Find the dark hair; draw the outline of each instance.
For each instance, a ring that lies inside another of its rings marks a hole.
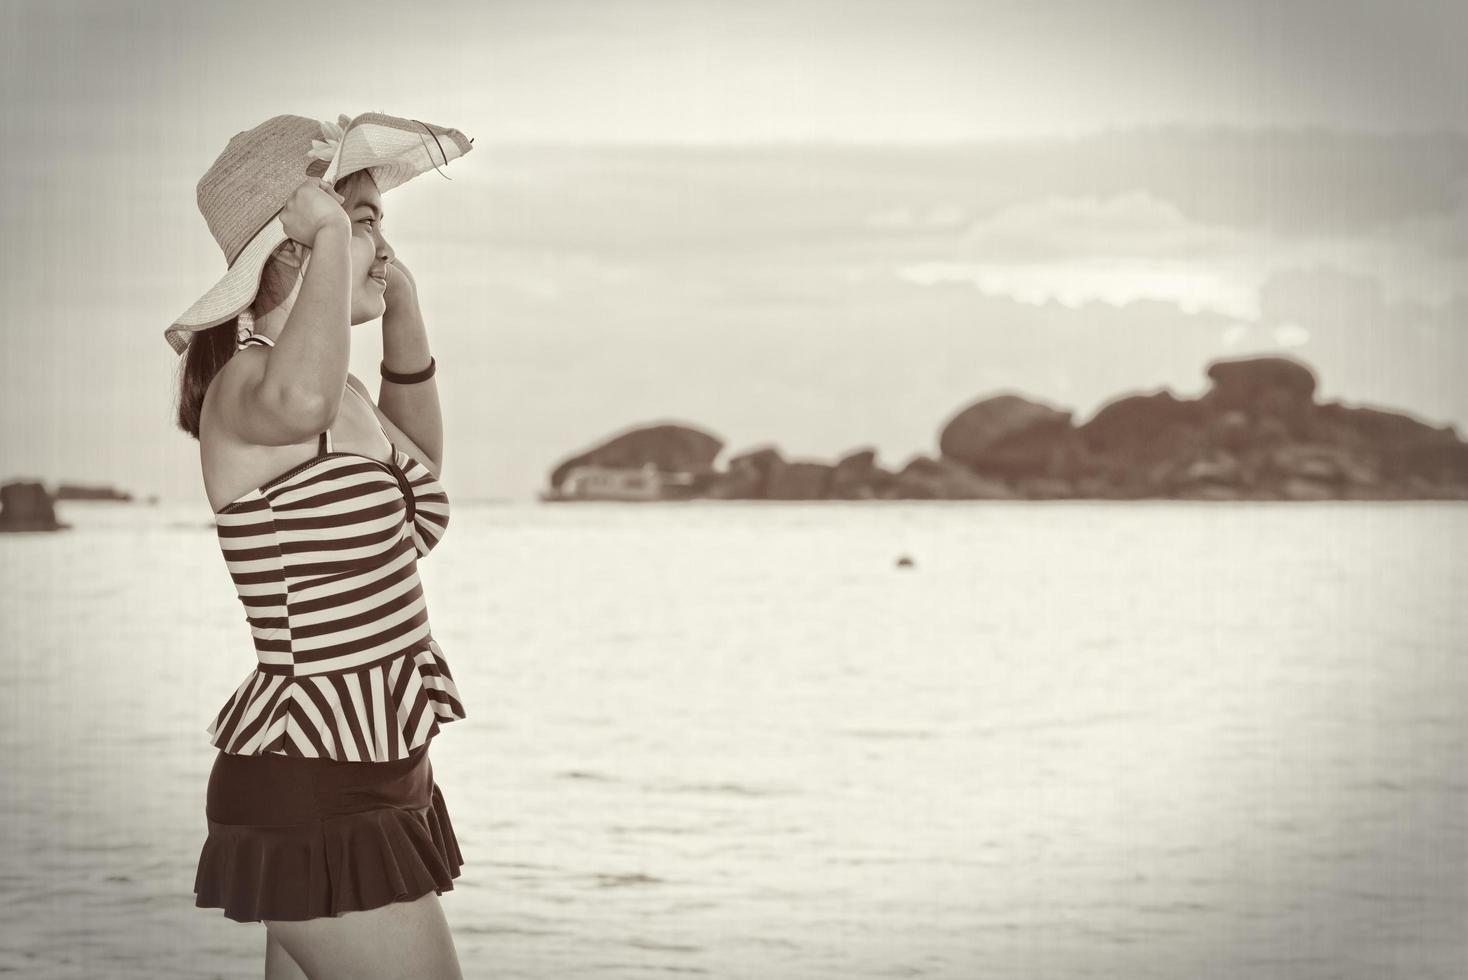
[[[195,439],[199,438],[202,403],[209,385],[218,372],[235,352],[238,317],[234,317],[224,323],[191,333],[187,348],[180,359],[177,425]]]
[[[178,427],[194,438],[199,439],[202,404],[210,383],[236,351],[238,316],[221,324],[193,332],[181,360],[178,384],[179,397],[176,420]],[[288,295],[301,271],[297,264],[276,259],[291,249],[292,241],[286,240],[266,262],[252,310],[257,317],[280,305]],[[361,170],[335,181],[334,190],[350,199],[350,190],[358,181],[371,180],[369,171]]]

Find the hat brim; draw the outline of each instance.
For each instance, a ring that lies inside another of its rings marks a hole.
[[[289,238],[278,216],[273,216],[247,244],[225,274],[165,331],[166,338],[175,351],[181,355],[187,348],[190,333],[224,323],[247,308],[256,296],[265,264],[275,249]]]
[[[352,120],[345,130],[325,179],[333,183],[360,170],[369,170],[381,194],[423,173],[463,156],[472,148],[472,140],[459,131],[378,113],[364,113]],[[246,309],[256,297],[265,264],[274,250],[288,238],[277,212],[245,246],[224,275],[165,330],[165,338],[176,353],[181,354],[187,349],[190,333],[222,324]]]
[[[421,174],[445,165],[472,150],[472,140],[458,130],[373,112],[359,114],[346,126],[333,162],[336,170],[327,177],[334,182],[359,170],[369,169],[380,193],[384,193]]]

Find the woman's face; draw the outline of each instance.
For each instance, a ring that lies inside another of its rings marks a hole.
[[[388,262],[394,253],[382,233],[382,201],[381,196],[369,172],[364,170],[351,174],[336,185],[336,191],[344,196],[343,206],[351,223],[352,233],[349,248],[351,259],[351,323],[355,325],[380,318],[386,310],[385,293]]]

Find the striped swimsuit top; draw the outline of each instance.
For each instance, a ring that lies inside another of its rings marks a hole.
[[[447,494],[429,469],[390,442],[390,461],[332,449],[330,430],[320,433],[317,454],[232,501],[214,514],[218,541],[250,627],[257,663],[207,728],[211,744],[232,755],[270,754],[359,762],[400,760],[429,741],[442,724],[466,717],[455,682],[430,628],[417,564],[441,539],[450,515]],[[269,338],[243,330],[237,347],[274,344]]]

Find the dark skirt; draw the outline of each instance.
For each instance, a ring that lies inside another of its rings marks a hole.
[[[372,763],[289,757],[277,754],[235,755],[220,751],[213,765],[207,789],[206,814],[208,833],[200,854],[194,890],[197,908],[223,908],[225,916],[236,921],[300,920],[370,909],[452,889],[463,862],[441,791],[434,782],[427,743],[402,760]]]

